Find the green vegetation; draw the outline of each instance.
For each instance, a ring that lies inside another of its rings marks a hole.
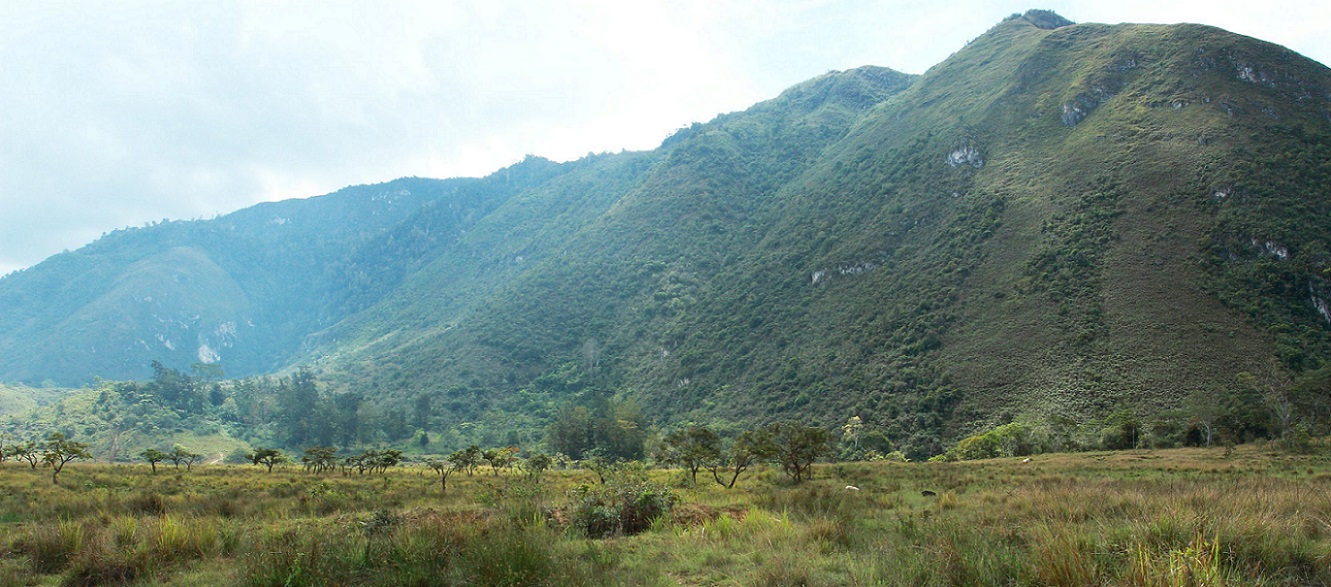
[[[42,445],[42,461],[52,470],[52,484],[59,484],[58,477],[65,465],[74,460],[88,460],[92,458],[85,444],[68,439],[58,432],[52,432]]]
[[[818,465],[812,480],[793,485],[778,467],[758,469],[743,491],[687,482],[688,471],[623,467],[602,485],[586,470],[553,470],[536,480],[515,472],[455,478],[446,492],[416,464],[373,475],[306,472],[292,463],[272,472],[222,464],[154,475],[146,465],[71,464],[54,489],[41,473],[7,462],[0,471],[0,585],[404,585],[707,585],[719,583],[833,585],[1299,585],[1331,582],[1331,536],[1324,527],[1331,510],[1331,465],[1325,444],[1314,443],[1312,455],[1275,454],[1257,446],[1041,456],[1028,463],[1007,459],[945,463],[865,463]]]

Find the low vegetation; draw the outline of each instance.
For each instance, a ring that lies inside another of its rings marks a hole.
[[[0,466],[0,585],[623,585],[1319,585],[1331,582],[1331,457],[1326,444],[1314,443],[1311,454],[1293,455],[1264,446],[1040,455],[1028,462],[1016,458],[934,463],[869,462],[815,465],[812,479],[796,484],[776,466],[758,466],[733,490],[709,481],[694,484],[688,469],[651,469],[623,463],[604,475],[578,469],[550,470],[536,476],[517,469],[454,476],[444,492],[435,474],[421,464],[404,464],[375,475],[308,470],[296,463],[278,463],[270,475],[263,467],[220,465],[161,469],[154,475],[148,465],[70,464],[54,488],[43,472],[12,461]]]

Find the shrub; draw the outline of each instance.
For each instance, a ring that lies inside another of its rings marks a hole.
[[[1014,422],[996,427],[990,430],[972,435],[961,440],[951,449],[939,456],[938,461],[970,460],[1029,455],[1035,453],[1038,447],[1032,429],[1025,424]]]
[[[642,532],[650,528],[653,521],[668,514],[677,499],[672,490],[661,484],[636,479],[627,481],[618,480],[599,486],[581,485],[573,491],[572,525],[588,538],[602,538],[618,534],[630,535]]]

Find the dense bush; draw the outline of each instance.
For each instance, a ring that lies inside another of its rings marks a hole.
[[[646,480],[646,476],[624,475],[607,480],[605,484],[593,486],[581,485],[571,492],[571,524],[582,534],[590,538],[603,538],[615,535],[633,535],[649,529],[655,520],[669,514],[678,499],[673,491],[664,485]]]

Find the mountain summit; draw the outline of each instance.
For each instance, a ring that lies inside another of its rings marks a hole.
[[[1074,24],[1051,12],[1033,11],[1005,20],[920,77],[871,66],[819,76],[749,109],[681,130],[654,151],[595,156],[562,165],[534,158],[483,179],[405,180],[244,210],[215,220],[171,223],[119,232],[0,281],[0,380],[73,383],[101,377],[143,377],[153,359],[178,365],[219,361],[233,377],[312,363],[330,384],[398,403],[426,401],[448,419],[502,423],[529,404],[621,393],[663,420],[802,418],[832,424],[855,414],[885,427],[916,454],[935,453],[942,439],[1023,414],[1083,418],[1125,409],[1152,413],[1237,392],[1239,372],[1309,373],[1326,366],[1331,348],[1331,77],[1327,68],[1280,47],[1206,26]]]

